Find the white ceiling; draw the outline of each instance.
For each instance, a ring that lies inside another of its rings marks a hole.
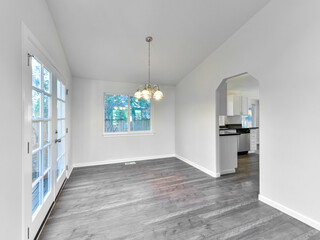
[[[144,39],[148,35],[153,36],[154,40],[151,45],[151,72],[152,82],[174,85],[190,72],[265,5],[270,0],[125,0],[47,0],[54,19],[74,77],[105,80],[110,81],[135,82],[147,82],[147,44]]]
[[[259,99],[259,82],[249,74],[244,74],[239,76],[231,78],[226,81],[227,83],[227,87],[228,95],[236,95],[247,96],[255,99]]]

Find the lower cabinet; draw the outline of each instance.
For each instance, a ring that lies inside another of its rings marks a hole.
[[[238,147],[238,136],[236,135],[232,135],[230,136],[220,136],[220,173],[221,175],[226,174],[235,173],[238,163],[237,149]]]
[[[250,132],[250,152],[254,152],[258,149],[259,139],[259,129],[251,129]]]

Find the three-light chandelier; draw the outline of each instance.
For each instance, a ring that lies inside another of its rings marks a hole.
[[[151,36],[147,36],[149,37],[146,37],[146,41],[148,44],[148,83],[146,83],[143,90],[141,92],[140,88],[135,92],[134,97],[138,99],[143,98],[146,100],[148,100],[152,98],[158,101],[162,99],[163,97],[163,92],[162,92],[157,84],[152,87],[150,79],[150,44],[153,39]]]

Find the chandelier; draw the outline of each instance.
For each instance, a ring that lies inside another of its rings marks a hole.
[[[148,100],[152,98],[153,96],[153,99],[158,101],[162,99],[163,97],[163,93],[160,89],[158,85],[155,85],[152,87],[150,79],[150,44],[153,39],[151,36],[147,36],[149,37],[146,37],[146,41],[148,44],[148,83],[146,83],[143,90],[141,92],[140,88],[135,92],[134,97],[138,99],[143,98],[146,100]]]

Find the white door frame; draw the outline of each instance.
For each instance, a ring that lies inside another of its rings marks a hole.
[[[39,229],[30,229],[32,221],[32,208],[31,210],[32,202],[32,168],[31,164],[32,154],[32,131],[31,129],[32,115],[31,88],[32,90],[31,79],[31,59],[29,54],[35,55],[51,72],[55,76],[65,83],[66,83],[65,78],[66,79],[56,66],[46,50],[26,26],[22,21],[22,63],[21,61],[22,69],[22,145],[22,192],[22,227],[21,231],[22,235],[22,239],[31,239],[35,236]],[[41,208],[46,209],[50,209],[50,207],[54,202],[56,196],[60,189],[55,189],[56,175],[55,167],[54,164],[55,160],[52,156],[52,160],[51,192],[48,197],[49,198]],[[42,222],[45,218],[47,212],[43,213],[37,218],[40,223],[36,223],[40,227]],[[57,107],[52,93],[52,111]],[[65,160],[67,166],[68,164],[68,150],[66,147],[66,158]],[[52,119],[52,131],[54,127],[54,119]],[[52,135],[53,142],[52,153],[54,146],[54,135]],[[52,88],[54,83],[52,76]]]

